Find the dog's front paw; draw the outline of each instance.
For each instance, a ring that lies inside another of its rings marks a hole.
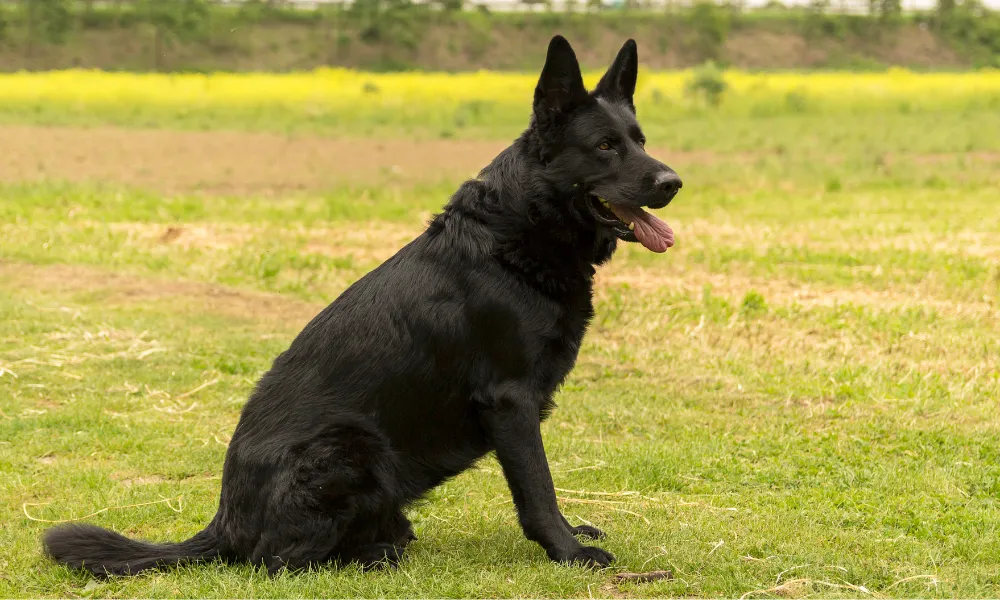
[[[581,536],[587,539],[594,540],[603,539],[608,536],[603,531],[595,527],[586,525],[582,525],[569,528],[571,532],[574,536]]]
[[[551,556],[553,560],[566,564],[575,564],[591,568],[600,568],[609,566],[615,559],[612,554],[600,548],[591,546],[580,546],[575,549],[555,556]]]

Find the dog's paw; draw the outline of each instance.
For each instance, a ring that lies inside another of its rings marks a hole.
[[[553,560],[565,564],[573,564],[583,566],[589,568],[601,568],[609,566],[615,559],[612,554],[600,548],[591,546],[581,546],[576,549],[559,556],[553,557]]]
[[[597,540],[607,538],[606,534],[598,528],[586,525],[571,527],[570,531],[575,536],[580,536],[592,540]]]
[[[374,544],[360,550],[353,558],[354,562],[358,563],[362,571],[379,570],[388,568],[393,569],[399,566],[404,554],[404,548],[388,544]]]
[[[401,547],[405,548],[411,541],[415,541],[418,539],[413,531],[412,527],[408,526],[405,532],[394,542],[394,546]]]

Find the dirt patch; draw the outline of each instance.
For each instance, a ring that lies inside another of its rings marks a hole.
[[[883,51],[883,59],[892,64],[904,64],[914,67],[955,67],[962,66],[963,62],[950,47],[930,31],[924,23],[916,27],[907,28],[903,34],[894,37],[892,44],[887,44]]]
[[[730,33],[724,44],[724,54],[730,64],[750,69],[790,69],[806,67],[841,66],[844,61],[860,60],[912,67],[958,67],[964,63],[956,53],[925,27],[915,26],[898,29],[895,35],[873,39],[850,36],[843,40],[834,37],[818,36],[806,37],[797,32],[747,28],[735,30]]]
[[[43,180],[121,184],[168,193],[192,191],[218,195],[277,194],[328,190],[349,183],[384,184],[455,180],[474,176],[506,146],[507,142],[460,140],[371,140],[289,136],[265,133],[138,130],[103,127],[84,129],[0,125],[0,181],[19,182]],[[681,152],[662,148],[651,150],[652,155],[666,157],[676,164],[715,164],[721,161],[751,162],[759,157],[745,153],[721,155],[710,152]]]
[[[291,137],[265,133],[229,132],[194,132],[100,128],[85,129],[8,126],[0,128],[0,181],[56,181],[115,183],[167,192],[200,191],[215,194],[260,194],[323,190],[354,181],[378,182],[409,181],[473,176],[503,148],[503,143],[474,141],[351,140],[310,137]]]
[[[810,66],[824,63],[827,53],[820,49],[818,44],[809,42],[800,35],[784,32],[738,30],[731,33],[725,43],[725,56],[734,64],[744,65],[748,68],[791,68],[805,64]]]
[[[956,154],[946,153],[937,153],[913,155],[912,159],[916,164],[932,166],[947,163],[953,163],[958,160],[962,160],[977,166],[993,166],[1000,165],[1000,152],[982,151],[975,151]]]

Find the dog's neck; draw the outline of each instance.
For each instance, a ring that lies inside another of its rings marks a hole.
[[[477,206],[463,206],[465,210],[473,209],[478,217],[488,222],[488,228],[495,240],[493,252],[498,259],[524,275],[531,283],[553,294],[570,293],[583,288],[590,291],[595,266],[608,260],[615,249],[615,239],[584,219],[572,205],[586,199],[574,197],[574,192],[559,191],[546,177],[540,149],[530,129],[499,155],[479,175],[478,184],[485,188],[485,193],[468,195],[469,200],[476,199]]]

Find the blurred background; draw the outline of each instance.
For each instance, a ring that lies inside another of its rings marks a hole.
[[[751,69],[828,68],[870,69],[888,65],[943,69],[997,65],[1000,0],[743,0],[732,2],[698,2],[675,0],[420,0],[358,0],[351,2],[312,0],[2,0],[0,6],[0,65],[4,70],[31,69],[96,68],[114,70],[302,70],[326,65],[379,70],[420,69],[431,70],[534,69],[544,50],[543,40],[555,29],[580,42],[583,60],[592,67],[601,66],[622,35],[632,35],[641,43],[646,68],[680,68],[715,60],[731,66]]]

